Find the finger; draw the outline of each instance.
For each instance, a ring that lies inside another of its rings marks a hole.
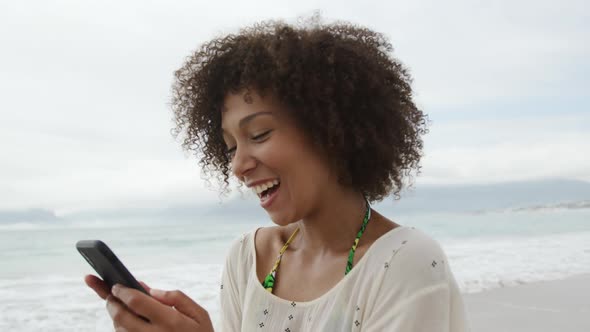
[[[150,295],[161,302],[167,305],[172,306],[177,310],[201,324],[209,320],[209,315],[207,311],[202,307],[187,296],[182,292],[178,290],[171,291],[167,291],[156,289],[151,289]]]
[[[84,280],[88,287],[92,288],[97,294],[97,295],[103,299],[107,299],[105,298],[111,293],[109,288],[105,282],[97,277],[93,275],[86,275],[84,279]]]
[[[152,287],[150,287],[145,283],[142,281],[138,281],[141,285],[147,292],[149,295],[151,288]]]
[[[108,295],[106,299],[106,304],[107,310],[113,322],[113,324],[116,330],[123,329],[126,331],[142,331],[146,329],[149,324],[130,311],[124,304],[112,295]]]
[[[140,291],[117,284],[113,287],[112,291],[113,295],[129,308],[130,310],[138,315],[142,316],[153,322],[162,321],[172,313],[173,313],[173,309],[160,303],[155,299],[150,296],[145,294]]]

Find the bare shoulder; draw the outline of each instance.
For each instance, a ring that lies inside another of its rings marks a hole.
[[[285,241],[285,237],[288,231],[294,227],[290,226],[271,226],[259,228],[255,234],[254,239],[257,266],[257,273],[260,280],[263,280],[266,274],[272,267],[277,256]]]
[[[376,240],[383,235],[396,228],[402,226],[384,216],[377,212],[378,211],[373,210],[370,222],[371,226],[367,228],[367,235],[365,239],[369,244],[373,243]]]
[[[258,229],[255,235],[255,245],[257,252],[268,252],[270,249],[270,252],[277,253],[281,248],[288,237],[295,229],[297,225],[289,225],[287,226],[274,226],[262,227]]]
[[[280,234],[280,226],[270,226],[266,227],[261,227],[256,231],[254,239],[256,251],[258,253],[262,253],[267,252],[272,249],[277,241]]]

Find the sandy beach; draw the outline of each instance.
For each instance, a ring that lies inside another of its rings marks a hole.
[[[584,274],[561,280],[540,282],[464,295],[465,303],[473,332],[554,332],[558,331],[577,332],[590,332],[590,274]]]

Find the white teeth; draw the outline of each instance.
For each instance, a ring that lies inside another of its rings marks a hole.
[[[279,181],[276,179],[265,183],[252,187],[252,190],[259,196],[264,191],[274,186],[279,184]]]

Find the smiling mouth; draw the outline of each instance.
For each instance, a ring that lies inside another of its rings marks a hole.
[[[277,191],[280,186],[280,183],[270,188],[265,190],[261,193],[258,196],[262,199],[264,199],[271,195],[273,193]]]
[[[260,199],[264,199],[266,198],[276,191],[280,186],[280,182],[279,180],[276,180],[254,187],[253,190]]]

